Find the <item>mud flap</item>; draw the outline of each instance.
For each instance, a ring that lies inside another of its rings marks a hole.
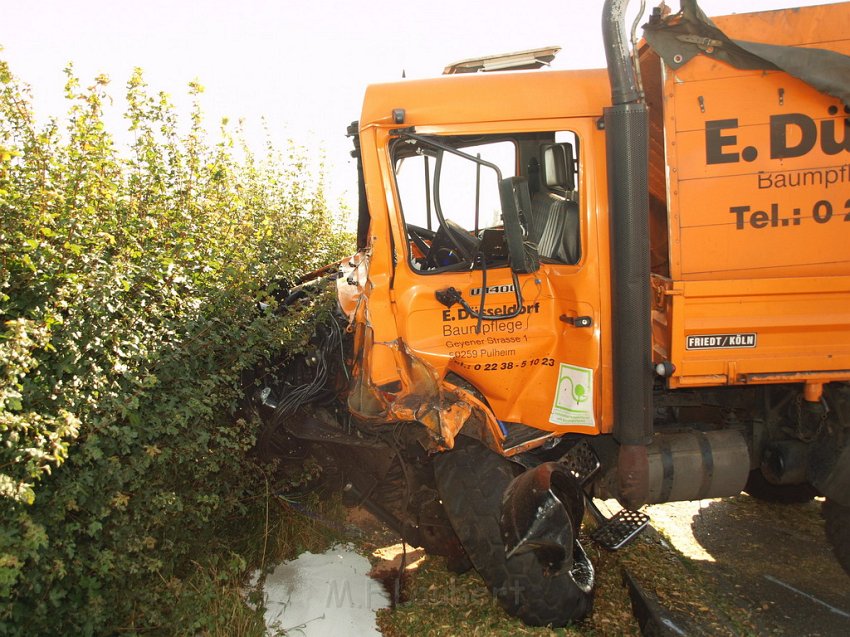
[[[837,383],[826,390],[826,397],[830,408],[823,412],[823,420],[818,437],[812,444],[808,457],[807,476],[810,483],[824,496],[846,507],[850,507],[850,384]]]
[[[843,448],[835,443],[834,438],[825,436],[814,445],[809,456],[808,477],[810,482],[824,496],[834,500],[844,506],[850,506],[850,443],[845,444]]]
[[[563,465],[555,462],[548,462],[519,474],[504,491],[500,520],[502,539],[505,545],[507,558],[532,551],[547,571],[556,572],[573,567],[574,555],[583,553],[577,539],[584,512],[584,500],[580,484]]]

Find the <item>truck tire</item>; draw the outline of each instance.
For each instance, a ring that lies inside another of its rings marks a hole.
[[[778,485],[767,481],[760,468],[756,468],[750,471],[747,482],[744,488],[744,492],[757,499],[767,502],[785,504],[799,504],[811,501],[818,495],[818,491],[808,483],[784,485]]]
[[[822,506],[822,512],[825,522],[825,529],[827,540],[831,545],[838,561],[847,574],[850,575],[850,508],[827,498]]]
[[[455,449],[435,457],[435,472],[438,488],[448,517],[474,566],[505,610],[530,625],[559,627],[586,616],[592,610],[593,590],[586,592],[578,586],[569,572],[547,575],[533,552],[506,558],[499,522],[503,492],[517,473],[515,465],[476,442],[459,437]]]

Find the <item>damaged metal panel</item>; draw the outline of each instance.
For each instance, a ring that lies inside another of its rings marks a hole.
[[[493,448],[498,448],[499,440],[493,431],[499,431],[498,424],[478,400],[462,389],[440,379],[435,369],[409,349],[402,339],[387,343],[375,343],[373,330],[365,319],[365,302],[357,311],[354,350],[358,354],[353,367],[347,406],[352,414],[366,421],[375,421],[384,423],[416,421],[424,425],[429,432],[434,450],[451,449],[460,430],[467,424],[467,432]],[[396,367],[398,381],[378,386],[372,381],[371,372],[373,355],[377,347],[390,348]]]

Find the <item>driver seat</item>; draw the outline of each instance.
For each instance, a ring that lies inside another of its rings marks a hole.
[[[535,166],[539,186],[532,198],[532,219],[530,239],[538,244],[538,256],[569,264],[576,264],[580,257],[578,204],[567,197],[568,191],[574,187],[569,165],[572,152],[567,152],[566,144],[554,144],[545,148],[544,155],[543,177],[539,172],[539,167]]]
[[[531,240],[537,244],[539,256],[569,264],[576,264],[580,258],[579,241],[579,215],[578,204],[555,193],[537,192],[532,201],[532,214],[533,220]]]

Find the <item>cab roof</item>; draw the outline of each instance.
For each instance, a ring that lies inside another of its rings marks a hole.
[[[405,109],[404,126],[429,126],[521,120],[589,116],[601,116],[603,107],[610,105],[610,91],[607,71],[603,69],[561,71],[519,71],[498,73],[447,75],[431,79],[403,81],[369,86],[366,91],[360,122],[361,128],[378,125],[397,127],[393,120],[393,110]]]

